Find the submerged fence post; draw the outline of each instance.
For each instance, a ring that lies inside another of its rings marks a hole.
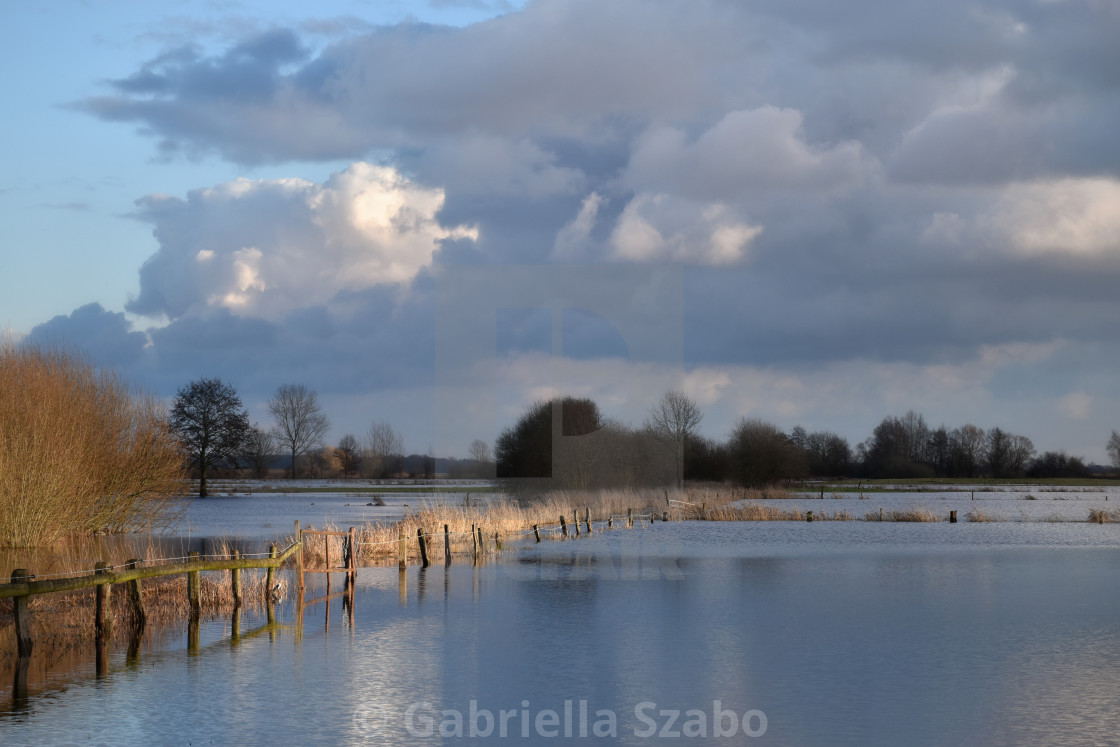
[[[351,579],[356,579],[357,565],[357,561],[355,535],[355,528],[350,526],[348,536],[349,543],[348,550],[348,568]]]
[[[562,535],[566,537],[568,535],[567,524],[565,517],[561,514],[560,520]]]
[[[814,521],[814,512],[812,511],[807,511],[806,516],[806,521],[810,523]]]
[[[95,599],[95,643],[96,647],[95,660],[96,675],[100,677],[106,674],[108,670],[108,652],[107,645],[111,635],[111,620],[108,616],[108,610],[111,599],[111,584],[104,583],[96,586]],[[97,561],[95,565],[95,575],[100,576],[108,574],[110,565],[105,561]]]
[[[33,644],[30,631],[30,623],[28,605],[29,595],[13,597],[18,658],[23,659],[31,655]],[[35,577],[29,570],[20,568],[13,570],[10,583],[28,583]]]
[[[146,624],[146,614],[143,605],[140,582],[140,579],[133,579],[128,582],[128,588],[131,616],[131,627],[135,630],[139,630],[144,628]],[[130,570],[135,570],[144,562],[140,559],[131,559],[127,561],[126,567]]]
[[[264,593],[266,603],[270,600],[272,592],[274,577],[275,567],[270,565],[266,571],[266,583]],[[269,547],[269,558],[274,560],[277,555],[277,547],[273,542]]]
[[[400,531],[398,535],[398,566],[401,571],[405,570],[407,562],[407,537],[403,531]]]
[[[957,510],[950,510],[949,523],[957,523]]]
[[[445,567],[450,565],[452,556],[451,552],[450,537],[449,525],[445,523],[444,526],[444,540],[445,562]]]
[[[230,569],[231,593],[233,597],[233,603],[236,608],[241,606],[242,600],[240,572],[239,568],[234,567]],[[240,551],[235,549],[233,552],[233,558],[235,561],[240,560]]]
[[[191,615],[196,615],[200,614],[201,605],[200,596],[200,574],[198,570],[188,572],[188,600],[191,610]],[[189,562],[193,563],[199,561],[199,552],[195,551],[188,552]]]
[[[633,528],[633,508],[627,508],[627,528]]]
[[[470,531],[472,544],[472,561],[477,561],[478,551],[478,538],[476,533],[477,525],[472,523]]]
[[[429,567],[429,563],[427,550],[426,539],[422,529],[417,528],[418,541],[421,557],[421,564],[423,568]]]
[[[481,527],[481,524],[476,528],[479,549],[482,554],[486,554],[486,548]]]
[[[303,544],[303,535],[298,518],[294,523],[296,541],[301,545],[296,553],[297,589],[304,589],[304,567],[303,556],[305,548]]]
[[[578,509],[573,509],[573,521],[575,528],[575,536],[580,538],[581,534]]]
[[[587,534],[590,536],[592,533],[592,525],[590,515],[590,511],[589,507],[585,507],[584,516],[585,521],[587,529]]]
[[[538,525],[534,524],[532,528],[534,533],[535,539],[537,543],[541,543],[541,537],[539,531]]]

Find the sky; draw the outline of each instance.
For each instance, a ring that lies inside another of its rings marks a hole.
[[[855,446],[885,417],[916,410],[932,425],[995,427],[1030,437],[1039,450],[1061,449],[1103,464],[1109,433],[1120,425],[1120,4],[1113,0],[869,0],[851,7],[826,0],[461,0],[276,2],[53,2],[5,4],[0,31],[0,153],[0,330],[9,338],[75,346],[167,400],[192,379],[216,376],[236,386],[253,419],[268,424],[267,400],[281,383],[314,388],[332,422],[331,441],[387,420],[403,433],[408,451],[463,457],[475,437],[490,442],[533,400],[556,392],[593,397],[607,416],[636,427],[665,390],[680,387],[704,409],[703,434],[723,440],[740,416],[841,434]]]

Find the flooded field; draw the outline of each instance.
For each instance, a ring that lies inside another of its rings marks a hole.
[[[228,617],[203,620],[198,651],[188,651],[186,625],[171,630],[130,657],[122,641],[99,678],[90,663],[73,665],[24,699],[12,700],[0,718],[0,743],[11,744],[194,742],[217,744],[323,742],[347,744],[531,744],[573,740],[607,744],[642,744],[661,739],[692,744],[877,745],[1108,743],[1120,729],[1120,597],[1110,592],[1120,563],[1120,524],[1017,522],[994,523],[762,522],[657,522],[566,541],[515,543],[478,565],[360,569],[353,594],[298,609],[291,601],[277,607],[278,627],[264,630],[258,615],[240,618],[236,640]],[[321,576],[307,592],[307,600],[326,592]]]

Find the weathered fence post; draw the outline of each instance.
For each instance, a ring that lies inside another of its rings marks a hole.
[[[957,523],[957,510],[950,510],[949,523]]]
[[[566,537],[568,535],[567,524],[565,518],[562,514],[560,517],[560,522],[562,531],[562,535]]]
[[[495,532],[494,536],[495,546],[496,552],[501,552],[502,548],[499,532]]]
[[[23,659],[31,655],[33,644],[30,632],[30,623],[28,605],[29,595],[13,597],[15,617],[15,625],[17,641],[17,650],[18,658]],[[20,568],[13,571],[11,578],[11,583],[29,583],[35,577],[29,570]]]
[[[266,571],[266,581],[264,595],[266,602],[270,600],[272,593],[274,578],[275,567],[270,565]],[[273,542],[269,547],[269,558],[273,560],[277,557],[277,547]]]
[[[628,507],[627,512],[627,528],[633,528],[633,509]]]
[[[240,572],[239,568],[234,567],[230,569],[231,593],[233,597],[233,603],[236,608],[241,606],[242,600]],[[233,560],[240,560],[240,551],[235,549],[233,552]]]
[[[131,616],[131,627],[135,630],[143,629],[146,624],[146,614],[143,605],[140,582],[140,579],[134,579],[128,582],[128,588]],[[131,559],[127,561],[126,567],[130,570],[135,570],[144,562],[140,559]]]
[[[573,509],[573,521],[575,528],[575,536],[580,538],[581,534],[579,516],[578,509]]]
[[[589,536],[592,534],[592,525],[590,515],[590,511],[589,507],[585,507],[584,517],[587,529],[587,532]]]
[[[350,526],[348,539],[349,541],[349,551],[348,564],[349,574],[351,579],[356,579],[357,565],[357,547],[355,537],[355,528]]]
[[[814,521],[814,512],[812,511],[807,511],[806,516],[806,521],[810,523]]]
[[[451,552],[450,537],[449,525],[445,523],[444,526],[444,540],[445,562],[445,567],[450,566],[452,556]]]
[[[476,530],[479,549],[482,554],[486,554],[486,548],[481,527],[481,525],[478,525]]]
[[[305,548],[303,544],[303,535],[299,520],[295,520],[294,524],[296,541],[301,545],[296,553],[297,589],[304,589],[304,566],[303,557]]]
[[[539,531],[538,525],[534,524],[532,528],[534,533],[535,539],[537,543],[541,543],[541,537]]]
[[[422,529],[418,527],[417,531],[419,548],[421,556],[421,564],[423,568],[429,567],[429,563],[426,540],[425,536]]]
[[[111,599],[111,584],[104,583],[95,586],[95,665],[96,675],[100,677],[107,674],[109,665],[108,656],[108,643],[111,637],[111,620],[108,615],[108,610]],[[109,573],[109,564],[105,561],[97,561],[95,565],[95,575],[100,576]]]
[[[610,514],[608,518],[607,526],[608,530],[613,528],[613,514]]]
[[[403,531],[400,531],[398,537],[398,564],[399,570],[404,571],[407,563],[407,537]]]
[[[191,610],[191,616],[200,614],[201,609],[200,590],[200,572],[197,570],[188,572],[188,600]],[[199,559],[199,552],[195,551],[188,552],[189,562],[197,562]],[[301,584],[302,582],[302,573],[301,575]]]

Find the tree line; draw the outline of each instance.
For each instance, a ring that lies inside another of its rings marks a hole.
[[[854,447],[843,437],[830,431],[809,431],[800,425],[785,433],[777,425],[757,419],[739,418],[725,441],[712,440],[696,432],[703,415],[696,403],[679,391],[670,391],[652,407],[644,424],[634,429],[604,417],[593,400],[565,397],[533,403],[498,439],[495,450],[498,476],[533,486],[575,488],[681,484],[682,480],[732,482],[747,486],[763,486],[786,480],[810,478],[1047,478],[1088,476],[1090,469],[1081,458],[1059,451],[1037,452],[1030,438],[995,427],[986,430],[973,424],[931,427],[919,412],[884,417],[867,439]],[[1120,470],[1120,433],[1113,431],[1106,447],[1114,467]]]
[[[289,478],[359,477],[380,478],[403,477],[434,478],[438,463],[433,454],[405,454],[403,437],[390,423],[374,420],[362,440],[350,433],[343,435],[335,446],[325,442],[331,423],[319,404],[316,392],[301,384],[281,384],[269,401],[268,409],[273,421],[270,427],[251,422],[235,387],[216,378],[201,378],[179,388],[170,410],[170,427],[177,436],[188,467],[199,480],[199,496],[208,496],[207,479],[216,472],[241,471],[259,479],[270,476],[279,453],[284,455]],[[471,460],[441,459],[443,471],[453,477],[493,477],[493,466],[486,443],[478,439],[470,445]]]

